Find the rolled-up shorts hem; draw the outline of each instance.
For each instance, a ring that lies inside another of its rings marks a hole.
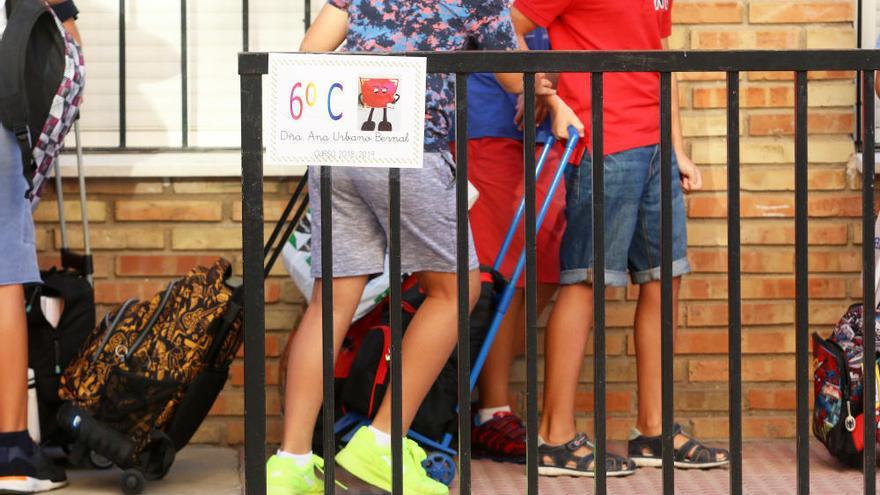
[[[582,283],[586,283],[592,286],[593,280],[593,268],[577,269],[565,270],[560,273],[560,285],[572,285]],[[626,286],[628,282],[627,272],[605,269],[605,286]]]
[[[661,267],[655,267],[650,269],[631,273],[632,282],[639,285],[655,281],[661,280]],[[689,273],[692,271],[687,258],[685,257],[673,261],[672,266],[672,277],[678,277]]]
[[[623,287],[627,286],[630,280],[635,284],[639,285],[655,281],[661,280],[661,267],[655,267],[650,269],[631,273],[615,270],[605,270],[605,285],[612,287]],[[585,269],[574,269],[562,271],[560,279],[561,285],[572,285],[582,283],[593,284],[593,268]],[[672,261],[672,277],[678,277],[689,273],[692,271],[687,257]]]

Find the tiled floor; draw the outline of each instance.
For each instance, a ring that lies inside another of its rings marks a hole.
[[[796,493],[796,466],[794,441],[782,443],[778,442],[767,444],[750,443],[744,446],[744,474],[743,493],[747,495],[784,495]],[[813,443],[811,451],[811,493],[825,495],[856,495],[862,493],[861,471],[841,469],[820,445]],[[524,466],[477,461],[473,465],[472,493],[478,495],[516,495],[525,493]],[[682,495],[705,495],[728,494],[729,472],[726,468],[708,471],[676,471],[676,493]],[[641,470],[631,477],[608,479],[608,494],[645,495],[661,493],[662,473],[660,469],[647,468]],[[592,479],[558,478],[540,478],[540,493],[556,495],[584,495],[593,493]],[[350,489],[346,492],[338,491],[347,495],[371,495],[380,493],[352,480],[347,475],[339,473]],[[613,445],[617,452],[623,451],[619,445]],[[453,485],[452,493],[458,493],[457,486]]]

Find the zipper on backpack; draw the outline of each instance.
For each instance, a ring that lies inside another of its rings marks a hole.
[[[856,428],[856,421],[851,412],[851,403],[849,399],[846,402],[847,411],[847,415],[844,422],[844,425],[848,432],[853,432]]]
[[[128,309],[137,299],[132,298],[125,301],[117,313],[112,323],[109,322],[109,313],[105,315],[104,323],[106,330],[101,342],[91,360],[91,364],[95,363],[109,340],[124,316],[125,313]]]
[[[162,297],[156,310],[137,338],[123,358],[126,363],[131,356],[140,346],[158,319],[168,302],[175,286],[178,281],[176,280],[170,283]]]

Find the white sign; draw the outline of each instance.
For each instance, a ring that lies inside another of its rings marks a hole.
[[[295,54],[271,54],[269,61],[269,122],[267,147],[270,161],[276,164],[405,168],[418,168],[422,166],[425,107],[426,62],[424,58],[386,56]]]

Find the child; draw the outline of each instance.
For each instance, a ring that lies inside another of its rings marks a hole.
[[[627,286],[627,273],[640,288],[635,323],[639,410],[637,423],[628,446],[629,459],[609,454],[606,471],[610,477],[631,474],[636,466],[660,466],[661,405],[660,238],[659,76],[655,73],[611,73],[604,76],[605,226],[606,285]],[[546,475],[593,476],[594,458],[586,436],[575,431],[574,402],[581,363],[592,317],[592,204],[591,155],[584,152],[579,166],[569,169],[567,176],[566,228],[561,247],[561,289],[547,328],[544,406],[540,431],[539,472]],[[554,50],[660,50],[671,31],[670,0],[593,0],[575,3],[568,0],[516,0],[512,15],[518,33],[527,33],[539,25],[548,28]],[[690,271],[686,253],[687,243],[682,192],[701,188],[700,172],[684,153],[673,86],[673,144],[677,161],[673,185],[673,308],[677,307],[680,277]],[[728,464],[729,453],[703,444],[676,427],[674,442],[676,467],[707,468]],[[590,74],[561,74],[558,90],[583,122],[591,122]]]
[[[523,195],[524,185],[522,130],[517,126],[517,97],[503,91],[492,74],[481,73],[470,75],[468,89],[469,180],[481,193],[470,213],[476,251],[481,264],[492,266]],[[480,408],[477,413],[476,426],[472,431],[473,452],[475,457],[487,457],[498,461],[525,462],[526,432],[522,420],[511,411],[509,396],[510,368],[514,357],[523,346],[523,275],[517,283],[517,290],[488,355],[478,381]],[[547,305],[558,287],[559,279],[559,248],[564,228],[564,186],[560,185],[537,237],[539,297],[539,312]],[[560,157],[559,149],[551,149],[546,161],[546,167],[538,180],[537,203],[543,203]],[[520,225],[500,271],[505,277],[510,278],[523,247],[522,229]],[[544,29],[536,29],[525,38],[529,50],[550,50],[549,37]],[[537,142],[544,143],[549,136],[549,122],[545,121],[538,129]]]
[[[15,136],[5,127],[0,126],[0,251],[4,255],[0,267],[0,340],[3,344],[0,348],[0,447],[0,493],[34,493],[60,488],[67,484],[66,473],[54,464],[31,439],[27,430],[27,375],[28,361],[27,326],[22,284],[41,282],[36,255],[34,225],[32,220],[30,202],[25,196],[28,186],[23,173],[22,159]],[[70,1],[56,0],[52,2],[71,34],[76,33],[73,18],[77,10]],[[6,27],[7,15],[5,2],[0,2],[0,39]]]
[[[455,248],[456,230],[454,164],[448,149],[454,105],[453,80],[433,73],[427,77],[424,169],[401,169],[402,272],[415,273],[428,296],[409,325],[402,348],[402,371],[403,431],[407,431],[422,400],[451,353],[457,341],[457,313],[456,254]],[[461,50],[473,43],[484,49],[510,50],[518,46],[504,0],[358,0],[329,0],[302,42],[302,51],[332,51],[345,41],[345,51]],[[369,275],[383,272],[383,260],[388,241],[388,170],[339,167],[333,177],[334,300],[333,304],[335,344],[338,351]],[[280,451],[267,462],[268,491],[269,495],[321,493],[324,485],[315,472],[322,469],[323,461],[311,453],[312,433],[322,400],[321,368],[321,281],[317,279],[309,306],[293,339],[289,361],[283,441]],[[335,460],[356,477],[387,491],[391,488],[390,394],[387,394],[371,426],[360,428]],[[404,448],[403,491],[409,495],[447,494],[448,487],[429,478],[419,462],[426,456],[419,446],[406,438]],[[310,197],[314,221],[312,245],[314,278],[321,277],[319,168],[310,170]],[[471,307],[478,296],[478,264],[472,246],[469,251]],[[511,93],[523,92],[521,74],[497,74],[500,83]],[[537,92],[549,95],[542,80]],[[558,105],[558,98],[546,97]]]

